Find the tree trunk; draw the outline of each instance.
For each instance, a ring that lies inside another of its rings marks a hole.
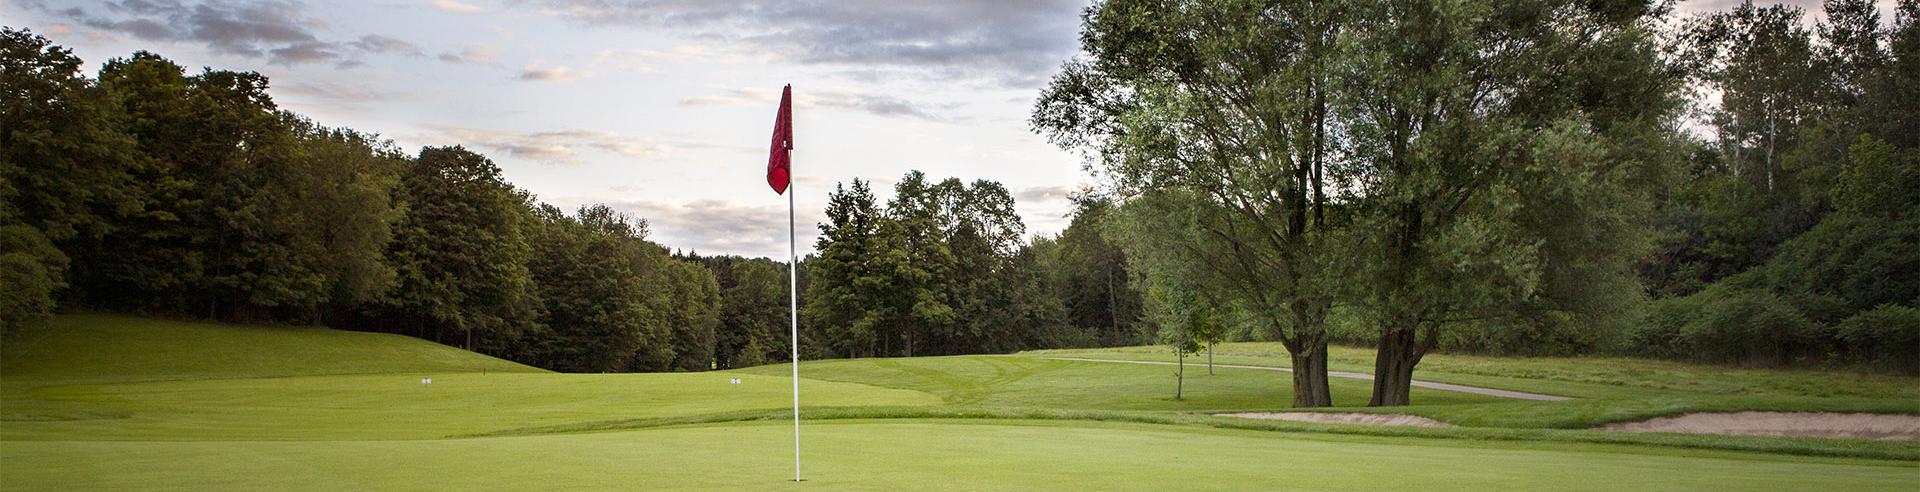
[[[1369,406],[1404,406],[1410,404],[1410,393],[1413,369],[1428,350],[1437,342],[1437,329],[1429,329],[1424,337],[1419,336],[1418,325],[1383,329],[1376,356],[1373,391]]]
[[[1178,368],[1176,374],[1176,393],[1175,400],[1182,400],[1184,376],[1184,354],[1183,349],[1176,348],[1178,359]]]
[[[1291,351],[1292,369],[1293,407],[1323,407],[1332,406],[1327,377],[1327,347],[1325,341],[1321,340],[1308,344],[1312,347],[1297,351]]]
[[[1213,367],[1213,354],[1214,342],[1209,341],[1207,349],[1208,351],[1207,363],[1208,365],[1208,375],[1210,376],[1214,374]]]

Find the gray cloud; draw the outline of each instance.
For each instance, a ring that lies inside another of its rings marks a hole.
[[[359,40],[348,44],[367,53],[389,53],[413,56],[424,56],[424,50],[412,43],[399,39],[385,36],[369,34],[364,36]]]
[[[217,53],[267,59],[271,63],[286,65],[331,62],[341,67],[358,66],[361,62],[347,58],[352,53],[421,55],[422,51],[411,43],[387,36],[367,35],[355,41],[324,40],[314,31],[326,23],[305,13],[305,4],[289,0],[210,0],[202,2],[185,2],[178,0],[123,0],[94,3],[89,6],[50,10],[38,3],[28,3],[28,7],[48,11],[93,29],[124,34],[145,41],[188,42],[202,43]]]
[[[937,122],[952,122],[966,119],[950,115],[958,105],[950,104],[923,104],[888,95],[828,89],[818,90],[796,91],[795,105],[802,107],[841,109],[866,113],[886,117],[901,117]],[[777,103],[780,92],[773,89],[731,89],[714,94],[683,99],[678,103],[682,106],[768,106]]]
[[[276,95],[287,94],[309,97],[339,104],[347,104],[363,102],[396,100],[409,94],[401,92],[388,92],[373,89],[365,86],[318,81],[312,82],[299,82],[276,86],[274,90]]]
[[[1029,87],[1040,84],[1062,61],[1077,51],[1078,14],[1087,0],[955,0],[924,2],[903,2],[891,0],[751,0],[731,2],[692,0],[524,0],[547,15],[591,25],[673,30],[697,38],[748,44],[764,52],[804,63],[882,67],[910,75],[983,80],[1009,86]]]

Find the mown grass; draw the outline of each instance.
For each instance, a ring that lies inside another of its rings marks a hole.
[[[763,489],[984,490],[1015,489],[1374,490],[1900,490],[1911,486],[1917,468],[1885,462],[1677,450],[1597,444],[1479,442],[1318,434],[1290,434],[1198,427],[1074,421],[980,420],[935,420],[817,422],[805,429],[805,482],[791,483],[790,427],[777,423],[684,426],[633,432],[413,441],[241,442],[0,442],[8,489],[140,489],[167,488],[281,490],[360,488],[409,489]]]
[[[1827,398],[1863,398],[1920,400],[1920,378],[1817,369],[1756,369],[1706,365],[1660,360],[1611,357],[1499,357],[1440,353],[1425,356],[1416,370],[1417,379],[1463,384],[1492,383],[1506,389],[1537,388],[1551,394],[1581,397],[1637,395],[1647,390],[1720,395],[1773,395]],[[1283,346],[1276,342],[1221,343],[1214,348],[1216,363],[1288,367],[1291,363]],[[1162,346],[1027,351],[1019,355],[1042,357],[1074,357],[1164,361],[1173,358]],[[1330,370],[1371,373],[1374,356],[1372,348],[1333,346],[1329,348]],[[1483,376],[1490,379],[1461,378],[1465,376]]]
[[[120,315],[80,314],[59,316],[6,337],[0,362],[0,382],[30,382],[36,384],[67,384],[202,379],[253,378],[353,374],[487,372],[546,373],[541,369],[405,336],[298,326],[259,326],[161,320]]]
[[[956,356],[808,361],[801,365],[802,378],[854,383],[924,392],[940,396],[947,405],[982,407],[1014,407],[1196,412],[1269,408],[1291,402],[1290,375],[1272,371],[1219,371],[1208,377],[1202,367],[1189,367],[1182,400],[1174,400],[1174,366],[1093,363],[1028,357],[984,356]],[[1415,389],[1415,396],[1435,405],[1498,402],[1499,398],[1455,392]],[[1364,401],[1370,391],[1370,382],[1342,378],[1329,384],[1336,400]],[[738,372],[774,376],[787,375],[787,365],[773,365],[744,369]]]
[[[1604,424],[1699,412],[1764,411],[1812,411],[1920,414],[1920,379],[1833,371],[1798,371],[1732,368],[1624,358],[1505,358],[1434,353],[1426,358],[1415,373],[1415,379],[1575,397],[1573,401],[1528,401],[1506,400],[1461,404],[1427,399],[1415,392],[1412,407],[1365,408],[1366,397],[1347,398],[1336,392],[1332,411],[1406,413],[1471,427],[1582,429]],[[1216,347],[1215,363],[1286,368],[1290,363],[1282,347],[1274,343],[1227,343]],[[1156,347],[1126,347],[1103,349],[1030,351],[1018,356],[1043,359],[1053,357],[1162,361],[1171,358]],[[1330,348],[1331,370],[1370,372],[1372,351],[1353,347]],[[1221,368],[1219,374],[1258,370]]]
[[[250,327],[90,315],[62,317],[0,348],[0,488],[476,488],[690,487],[757,488],[789,486],[767,478],[784,474],[785,426],[764,421],[789,419],[787,365],[704,373],[588,375],[555,374],[409,338],[298,327]],[[1415,390],[1416,406],[1393,409],[1463,424],[1455,428],[1370,427],[1214,417],[1220,411],[1286,409],[1290,376],[1282,372],[1189,367],[1185,399],[1172,399],[1172,367],[1050,360],[1062,355],[1155,360],[1148,347],[1095,352],[815,361],[802,364],[804,411],[822,479],[802,486],[877,488],[1338,488],[1408,485],[1498,489],[1556,488],[1555,467],[1585,469],[1588,461],[1629,463],[1595,468],[1577,488],[1661,488],[1704,486],[1713,476],[1746,489],[1820,483],[1859,489],[1885,488],[1889,477],[1920,481],[1920,443],[1835,439],[1616,433],[1564,429],[1591,423],[1704,408],[1910,411],[1909,391],[1880,379],[1835,397],[1808,395],[1792,374],[1765,375],[1782,381],[1742,384],[1739,370],[1675,367],[1666,371],[1705,370],[1733,395],[1608,382],[1589,375],[1578,359],[1555,363],[1513,359],[1521,369],[1499,372],[1500,359],[1454,361],[1482,373],[1420,372],[1420,378],[1581,396],[1570,402],[1529,402],[1443,391]],[[1277,365],[1258,345],[1225,349],[1220,362]],[[1364,403],[1367,381],[1334,380],[1336,404]],[[1324,471],[1283,481],[1295,463],[1333,460]],[[1386,479],[1366,469],[1401,465],[1400,460],[1428,463]],[[1209,470],[1233,479],[1191,481],[1183,473]],[[1188,466],[1232,454],[1224,468]],[[1661,478],[1630,470],[1641,466],[1675,471]],[[1788,477],[1747,488],[1743,477]],[[1471,457],[1506,453],[1484,464]],[[1341,348],[1341,364],[1358,351]]]

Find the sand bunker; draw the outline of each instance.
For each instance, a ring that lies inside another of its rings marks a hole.
[[[1246,413],[1228,413],[1215,415],[1231,417],[1308,422],[1365,425],[1383,425],[1429,427],[1451,427],[1451,424],[1423,417],[1401,414],[1345,413],[1301,412],[1250,412]]]
[[[1786,412],[1737,412],[1733,413],[1699,413],[1659,418],[1638,422],[1615,423],[1596,428],[1597,430],[1625,432],[1662,432],[1817,437],[1837,437],[1911,441],[1920,441],[1920,416],[1846,413]]]

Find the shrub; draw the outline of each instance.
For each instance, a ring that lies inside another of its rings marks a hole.
[[[0,227],[0,334],[12,332],[24,324],[50,315],[55,306],[54,294],[65,286],[64,273],[69,260],[36,229],[22,225]]]
[[[1695,357],[1711,361],[1771,365],[1782,365],[1793,362],[1800,356],[1822,353],[1823,326],[1809,320],[1794,307],[1779,296],[1760,290],[1713,291],[1704,293],[1709,296],[1693,321],[1684,325],[1680,332],[1686,346]]]
[[[1910,374],[1920,374],[1920,309],[1898,305],[1888,304],[1858,313],[1840,322],[1836,328],[1836,336],[1844,349],[1847,357],[1852,360]]]

